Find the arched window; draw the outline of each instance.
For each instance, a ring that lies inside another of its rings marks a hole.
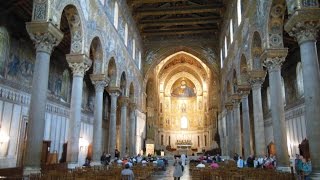
[[[227,49],[228,51],[227,46],[227,38],[225,37],[224,45],[225,47],[224,46],[225,50],[225,57],[227,57]]]
[[[223,54],[221,53],[223,53],[221,48],[220,53],[220,58],[221,68],[223,68]]]
[[[186,129],[188,126],[188,120],[184,115],[181,119],[181,129]]]
[[[135,39],[133,39],[133,40],[132,44],[133,42],[132,49],[133,47],[132,52],[132,58],[135,59]]]
[[[299,96],[303,96],[304,95],[304,91],[303,78],[302,65],[300,61],[297,65],[296,69],[297,87],[298,92]]]
[[[115,29],[118,29],[118,24],[119,10],[118,4],[119,3],[115,2],[114,11],[114,25]]]
[[[284,80],[281,76],[281,83],[282,97],[284,105],[285,107],[286,103],[285,90]]]
[[[241,7],[242,9],[241,4],[241,0],[237,0],[237,11],[238,23],[238,27],[241,23],[242,19],[242,16]]]
[[[230,32],[230,45],[233,41],[233,27],[232,18],[230,21],[230,28],[229,26]]]
[[[139,51],[138,56],[138,61],[139,59],[138,65],[139,71],[141,68],[141,51]]]
[[[126,47],[128,44],[128,26],[126,22],[125,27],[125,43],[124,41]]]

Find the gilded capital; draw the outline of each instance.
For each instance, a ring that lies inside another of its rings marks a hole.
[[[280,70],[282,65],[285,60],[286,57],[288,53],[288,49],[286,48],[279,48],[275,49],[265,49],[265,50],[262,55],[263,65],[268,68],[268,71]]]
[[[81,76],[83,77],[86,71],[89,70],[90,67],[92,63],[90,59],[84,54],[67,54],[66,57],[68,63],[70,68],[71,68],[74,76]]]
[[[33,40],[34,41],[37,53],[38,52],[45,52],[49,54],[51,54],[54,48],[55,47],[60,43],[63,37],[63,33],[55,26],[50,22],[27,22],[26,24],[26,28],[29,35],[32,41]]]
[[[121,89],[118,87],[108,87],[107,90],[110,96],[113,96],[118,97],[121,93]]]
[[[237,93],[231,95],[232,102],[234,105],[235,106],[239,104],[241,100],[241,96]]]
[[[246,95],[250,94],[251,87],[250,86],[250,85],[245,84],[247,85],[240,85],[242,84],[238,85],[238,90],[237,88],[238,93],[242,96],[246,96]]]
[[[129,98],[126,96],[121,96],[119,100],[120,103],[122,107],[127,106],[128,106],[129,102]]]
[[[106,74],[92,74],[91,73],[90,78],[92,82],[95,86],[96,91],[103,91],[106,86],[108,85],[109,81],[109,79]]]
[[[257,86],[261,87],[261,85],[262,85],[264,81],[266,76],[266,72],[262,70],[252,70],[248,72],[249,76],[249,82],[252,87],[259,85]]]
[[[233,103],[229,102],[228,102],[224,104],[226,105],[225,106],[227,110],[233,110]]]
[[[318,32],[320,27],[320,8],[301,8],[303,9],[298,9],[294,11],[294,12],[285,25],[285,29],[288,33],[290,36],[295,37],[299,44],[301,44],[307,41],[316,41]]]

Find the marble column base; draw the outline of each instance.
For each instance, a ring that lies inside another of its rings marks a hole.
[[[76,169],[74,168],[79,167],[79,164],[77,163],[68,163],[68,169]]]
[[[41,173],[41,168],[39,167],[24,167],[23,172],[24,177],[26,175],[34,174],[38,174]]]
[[[102,161],[93,161],[89,164],[92,166],[97,166],[102,165],[101,162]]]
[[[312,174],[310,176],[311,179],[314,180],[320,180],[320,172],[312,172]]]
[[[289,166],[277,166],[276,169],[278,171],[284,172],[288,172],[291,173],[291,167]]]

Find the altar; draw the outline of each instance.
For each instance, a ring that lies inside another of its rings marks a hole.
[[[188,150],[191,149],[192,144],[191,140],[177,140],[176,145],[178,150],[179,149],[184,149]]]

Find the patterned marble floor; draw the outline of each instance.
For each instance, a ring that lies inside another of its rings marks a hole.
[[[174,169],[173,162],[170,162],[169,160],[169,165],[167,167],[166,171],[158,171],[153,174],[151,180],[171,180],[175,179],[173,177],[173,173]],[[179,179],[182,180],[191,180],[191,177],[189,173],[189,167],[187,164],[184,169],[183,176]]]

